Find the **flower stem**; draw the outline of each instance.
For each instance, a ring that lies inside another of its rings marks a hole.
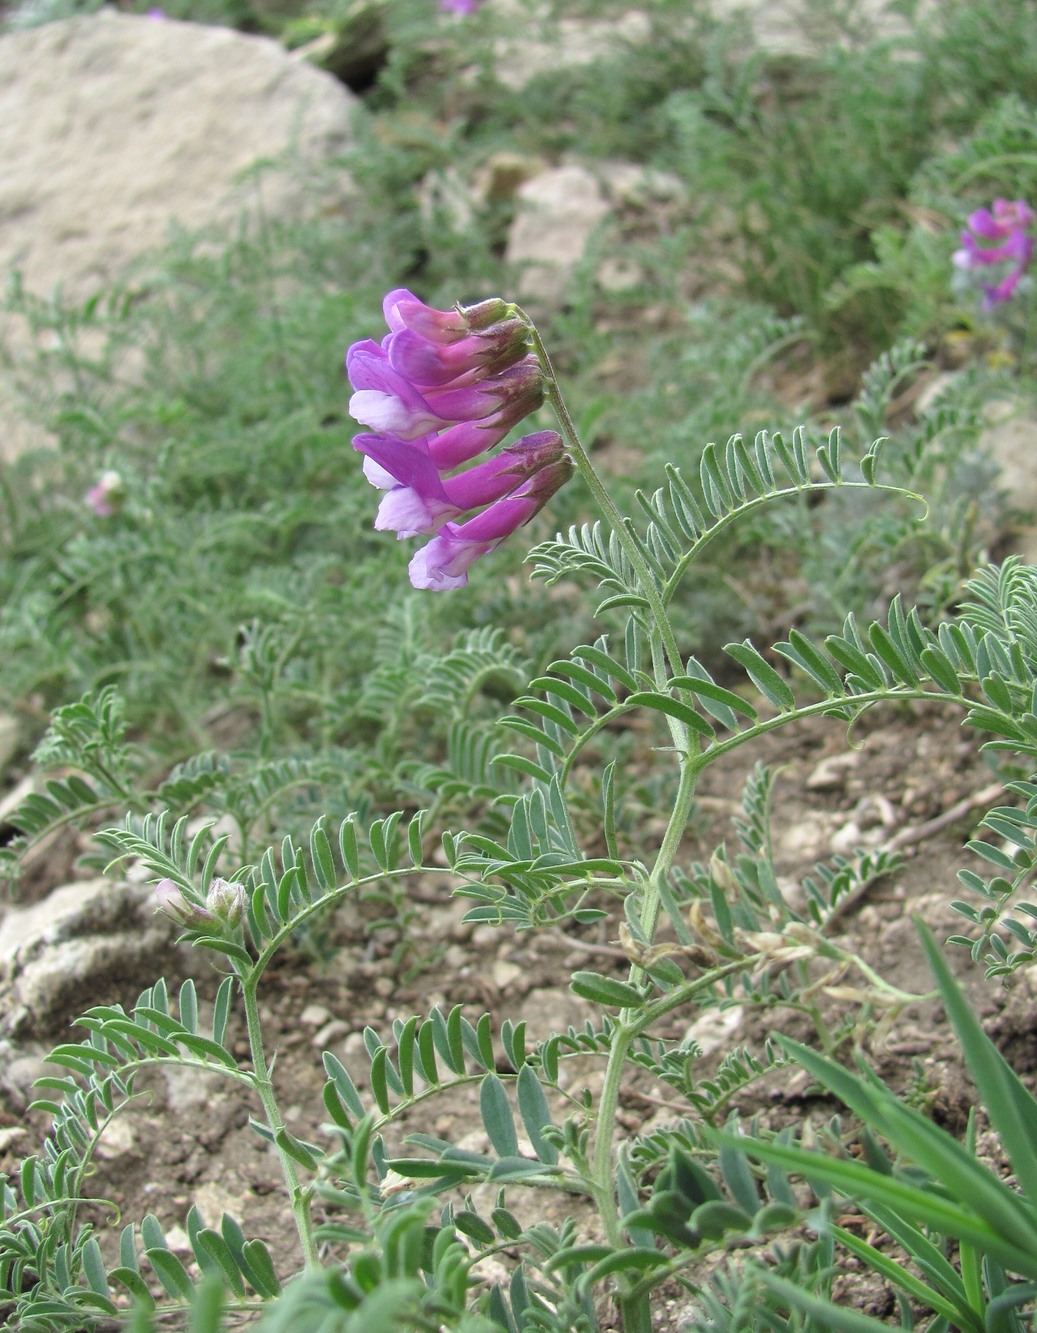
[[[262,1104],[269,1129],[276,1137],[285,1127],[275,1094],[265,1053],[257,997],[258,971],[254,971],[240,978],[241,989],[245,1012],[252,1067],[252,1081]],[[309,1192],[300,1182],[296,1163],[280,1144],[276,1145],[306,1268],[315,1270],[319,1265],[317,1249],[309,1201]]]
[[[546,397],[557,417],[566,446],[600,510],[611,526],[623,548],[637,576],[638,590],[646,601],[664,650],[670,675],[675,676],[683,673],[684,665],[665,607],[658,583],[629,529],[628,525],[593,466],[561,394],[550,358],[539,332],[525,315],[528,322],[536,354],[544,372]],[[656,681],[661,687],[665,681]]]

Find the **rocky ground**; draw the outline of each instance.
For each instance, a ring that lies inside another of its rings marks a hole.
[[[797,726],[769,738],[762,758],[780,768],[775,811],[778,863],[787,892],[818,858],[859,845],[900,849],[905,864],[845,911],[841,938],[888,980],[913,991],[928,987],[912,920],[917,915],[944,938],[961,924],[949,904],[958,893],[956,870],[969,859],[961,848],[986,807],[997,799],[997,783],[958,717],[921,705],[871,720],[848,750],[836,722]],[[586,1017],[564,980],[578,967],[625,974],[627,962],[611,928],[595,928],[576,937],[551,931],[515,936],[489,926],[466,927],[445,878],[419,885],[406,941],[393,929],[369,933],[370,909],[359,903],[343,908],[320,942],[322,960],[309,951],[286,955],[266,979],[263,997],[271,1047],[277,1050],[276,1075],[293,1133],[321,1140],[322,1050],[331,1050],[362,1083],[364,1026],[388,1033],[394,1019],[461,1002],[468,1012],[527,1019],[533,1040]],[[66,1038],[79,1006],[102,998],[130,1005],[161,971],[172,984],[191,972],[210,998],[215,981],[204,960],[174,948],[172,926],[152,911],[144,885],[96,882],[47,892],[36,904],[9,908],[0,938],[5,1039],[0,1098],[0,1167],[11,1170],[32,1147],[42,1124],[24,1111],[30,1083],[49,1044]],[[276,1158],[247,1125],[252,1108],[220,1076],[163,1070],[139,1104],[104,1133],[92,1192],[114,1202],[123,1218],[159,1215],[174,1246],[189,1251],[182,1219],[192,1201],[214,1221],[226,1209],[268,1242],[285,1272],[296,1263]],[[908,1009],[868,1047],[871,1060],[890,1086],[920,1097],[938,1122],[960,1134],[975,1099],[941,1008],[928,1001]],[[1032,987],[1024,977],[1008,988],[987,980],[962,948],[951,948],[955,969],[1002,1048],[1025,1078],[1037,1071]],[[758,1049],[776,1027],[808,1040],[811,1034],[799,1016],[737,1008],[722,1014],[674,1013],[669,1036],[693,1031],[703,1048],[702,1074],[735,1043]],[[838,1109],[810,1089],[806,1076],[783,1073],[757,1083],[734,1103],[738,1112],[772,1125],[828,1120]],[[687,859],[707,856],[718,839],[729,838],[746,772],[731,759],[708,772]],[[669,1091],[638,1074],[623,1089],[621,1124],[634,1135],[688,1112]],[[478,1150],[482,1136],[474,1089],[469,1097],[453,1092],[425,1108],[424,1128]],[[850,1265],[846,1300],[879,1316],[893,1313],[892,1297],[868,1278],[858,1292]],[[41,886],[64,879],[72,843],[54,846],[32,877]],[[539,1215],[558,1222],[581,1211],[568,1199],[536,1196]],[[677,1292],[659,1306],[658,1329],[677,1329],[684,1303]],[[590,1061],[569,1075],[593,1089],[599,1072]],[[231,1037],[244,1060],[248,1050],[240,1027]],[[831,1020],[846,1009],[832,1001]]]

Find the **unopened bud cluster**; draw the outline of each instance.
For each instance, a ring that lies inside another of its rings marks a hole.
[[[194,930],[234,930],[240,923],[244,914],[245,891],[242,885],[217,877],[212,880],[206,895],[204,906],[190,898],[176,882],[168,878],[160,880],[155,886],[155,895],[160,909],[180,925]]]

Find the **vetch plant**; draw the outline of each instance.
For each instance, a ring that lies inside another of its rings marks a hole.
[[[1000,198],[993,201],[992,209],[980,208],[968,217],[968,229],[961,233],[962,248],[955,252],[953,259],[956,266],[966,274],[993,267],[1004,274],[997,281],[984,283],[984,308],[989,309],[1012,298],[1032,258],[1034,243],[1032,232],[1035,219],[1033,211],[1022,200],[1011,202]]]
[[[466,754],[449,779],[496,798],[490,818],[463,832],[443,827],[434,810],[374,815],[362,802],[320,817],[303,837],[288,831],[262,850],[204,805],[215,767],[201,765],[135,802],[127,820],[96,835],[118,862],[132,861],[156,882],[157,901],[222,973],[211,1017],[189,979],[174,997],[160,980],[131,1005],[97,1004],[78,1021],[83,1034],[51,1055],[64,1072],[40,1081],[53,1133],[2,1194],[0,1281],[14,1329],[85,1328],[134,1308],[135,1329],[194,1319],[199,1329],[260,1312],[264,1330],[455,1329],[473,1333],[618,1329],[648,1333],[661,1287],[701,1297],[711,1327],[737,1327],[738,1285],[706,1287],[717,1257],[751,1248],[772,1257],[760,1290],[791,1282],[826,1309],[840,1233],[804,1205],[781,1161],[761,1179],[736,1144],[715,1138],[738,1092],[801,1051],[729,1049],[713,1077],[703,1077],[694,1041],[671,1036],[671,1021],[735,1003],[807,1016],[827,1057],[891,1024],[912,1000],[840,938],[839,915],[873,881],[898,869],[896,852],[861,848],[821,861],[792,896],[780,886],[768,829],[772,773],[753,768],[733,844],[693,861],[685,840],[697,787],[708,766],[797,720],[822,717],[848,727],[879,704],[924,700],[952,705],[998,749],[1037,758],[1035,570],[981,573],[961,614],[932,628],[895,598],[883,620],[860,624],[853,613],[821,643],[794,629],[776,645],[727,644],[723,685],[679,636],[670,612],[692,569],[719,535],[767,506],[859,491],[914,507],[921,497],[879,478],[882,439],[851,457],[837,429],[812,444],[802,429],[707,445],[694,477],[668,464],[658,491],[638,494],[639,518],[622,515],[577,432],[539,333],[521,309],[499,300],[438,312],[399,288],[385,298],[386,338],[353,344],[347,359],[366,477],[383,491],[378,527],[431,538],[411,563],[411,582],[440,589],[461,586],[471,563],[533,516],[575,469],[601,516],[534,548],[534,577],[595,585],[596,615],[617,631],[578,645],[527,681],[502,721],[509,748]],[[363,1032],[365,1057],[352,1067],[325,1049],[321,1133],[290,1129],[264,1023],[262,986],[274,959],[338,907],[442,874],[447,867],[470,922],[526,932],[606,923],[626,962],[624,973],[579,968],[569,983],[589,1015],[583,1026],[536,1034],[516,1016],[436,1006]],[[220,1074],[250,1103],[252,1129],[276,1153],[298,1250],[287,1266],[229,1216],[206,1220],[196,1206],[183,1219],[194,1262],[175,1255],[157,1215],[125,1223],[116,1241],[83,1215],[87,1176],[104,1127],[136,1099],[142,1072],[166,1065]],[[56,718],[64,774],[12,818],[32,838],[135,787],[109,709],[84,703]],[[654,730],[635,767],[655,766],[669,801],[662,830],[646,838],[622,816],[633,778],[609,754],[610,737],[634,723]],[[652,1133],[628,1134],[620,1115],[621,1091],[634,1070],[673,1098],[683,1117]],[[471,1094],[485,1138],[473,1148],[431,1131],[437,1097]],[[586,1224],[550,1225],[515,1199],[528,1189],[581,1200]],[[545,401],[558,424],[508,445],[507,434]],[[481,639],[460,659],[517,668],[496,640]],[[838,1030],[820,1009],[820,996],[852,1005]],[[247,1058],[227,1044],[232,1018],[246,1034]]]

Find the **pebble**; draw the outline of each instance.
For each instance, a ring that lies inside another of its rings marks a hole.
[[[683,1042],[694,1041],[703,1056],[711,1054],[715,1051],[730,1048],[732,1038],[741,1025],[744,1013],[742,1006],[736,1005],[726,1009],[706,1011],[686,1029]]]
[[[494,984],[499,990],[503,991],[515,988],[515,984],[523,975],[523,969],[517,964],[502,959],[498,959],[493,962],[491,970],[491,978]],[[526,990],[527,986],[522,986],[517,989]]]
[[[319,1028],[328,1023],[333,1017],[332,1012],[323,1005],[316,1003],[312,1003],[303,1008],[298,1021],[307,1026]]]
[[[326,1049],[333,1043],[346,1036],[350,1031],[350,1025],[342,1019],[333,1019],[318,1030],[311,1039],[312,1046],[321,1050]]]
[[[807,789],[816,791],[831,790],[840,790],[845,787],[848,774],[851,770],[859,765],[860,759],[858,752],[848,752],[828,756],[820,760],[808,776],[805,784]]]
[[[104,1160],[114,1160],[135,1154],[135,1143],[132,1125],[125,1117],[116,1117],[108,1123],[95,1148],[95,1155]]]

